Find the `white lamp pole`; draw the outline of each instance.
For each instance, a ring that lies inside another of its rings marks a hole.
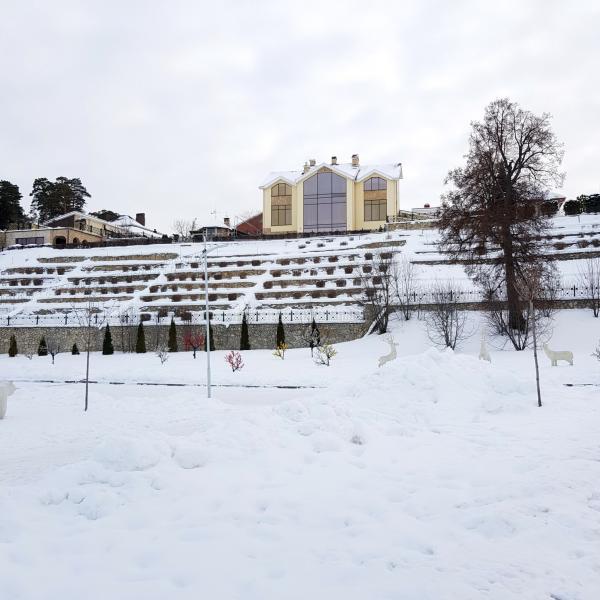
[[[207,236],[205,230],[204,237],[204,252],[203,250],[204,265],[205,301],[205,311],[206,333],[206,346],[207,368],[207,372],[206,376],[207,380],[207,398],[211,399],[211,378],[210,355],[210,332],[209,311],[208,288],[207,248],[206,246]]]

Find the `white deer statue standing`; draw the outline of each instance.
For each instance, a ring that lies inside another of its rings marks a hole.
[[[386,363],[396,359],[397,355],[396,348],[397,344],[392,336],[388,335],[385,340],[390,346],[390,352],[387,354],[380,357],[378,361],[378,367],[380,367]]]
[[[16,389],[12,381],[6,381],[4,382],[0,382],[0,420],[3,419],[6,414],[7,408],[7,399]]]
[[[546,343],[543,344],[543,349],[545,353],[551,362],[551,366],[557,366],[559,359],[570,363],[571,367],[573,364],[573,353],[570,351],[554,351],[550,349]]]
[[[485,333],[483,329],[481,332],[481,343],[479,355],[479,359],[482,360],[486,360],[487,362],[491,362],[491,357],[486,346]]]

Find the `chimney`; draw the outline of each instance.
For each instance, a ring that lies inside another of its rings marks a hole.
[[[310,159],[309,162],[310,167],[314,167],[316,164],[316,160],[314,159]]]
[[[337,158],[336,156],[332,156],[331,159],[331,165],[337,165]]]
[[[230,227],[230,218],[228,217],[224,217],[224,224],[226,227]]]
[[[305,162],[302,173],[305,174],[308,172],[310,167],[308,162]]]
[[[352,166],[355,167],[359,167],[359,155],[357,154],[353,154],[352,157]]]
[[[145,226],[145,213],[137,213],[135,217],[136,223],[137,221],[140,225]]]

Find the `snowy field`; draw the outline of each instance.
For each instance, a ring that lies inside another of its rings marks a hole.
[[[85,358],[59,354],[53,367],[49,357],[0,357],[0,379],[15,379],[18,390],[10,399],[6,419],[0,422],[0,600],[142,599],[279,600],[310,599],[505,600],[515,599],[594,600],[600,597],[600,363],[590,356],[600,337],[600,322],[588,311],[563,311],[556,320],[551,347],[574,350],[575,366],[550,367],[547,357],[540,356],[544,407],[537,409],[531,353],[491,348],[492,364],[477,360],[477,334],[456,353],[433,350],[419,321],[392,324],[401,356],[378,370],[377,359],[388,347],[377,335],[337,346],[338,354],[329,368],[312,364],[308,350],[291,350],[281,362],[268,351],[244,352],[246,367],[239,373],[228,372],[221,352],[214,353],[214,399],[206,400],[204,387],[139,386],[135,382],[203,384],[205,354],[177,353],[162,366],[155,355],[92,355],[90,410],[84,415],[82,384],[38,382],[80,379]]]

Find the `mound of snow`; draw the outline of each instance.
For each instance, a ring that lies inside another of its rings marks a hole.
[[[94,459],[101,464],[110,469],[117,471],[141,471],[146,470],[157,465],[165,454],[168,454],[169,450],[165,444],[142,438],[122,438],[110,438],[101,443],[96,449],[94,453]]]

